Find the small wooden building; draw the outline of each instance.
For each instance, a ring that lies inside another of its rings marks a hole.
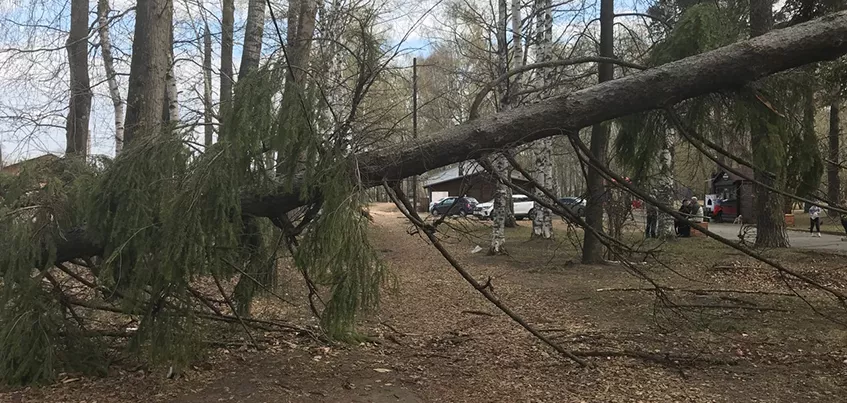
[[[714,201],[715,205],[712,209],[713,213],[713,217],[720,221],[726,221],[733,220],[740,214],[744,223],[751,223],[755,222],[755,195],[753,187],[753,182],[731,172],[725,171],[719,171],[712,176],[710,189],[711,193],[715,195]],[[753,171],[747,167],[742,167],[735,170],[752,179]]]
[[[45,165],[60,159],[58,156],[50,153],[26,160],[0,168],[0,173],[11,175],[18,175],[23,168],[37,167],[41,165]]]
[[[449,196],[466,196],[475,198],[480,202],[486,202],[493,199],[497,181],[496,176],[488,173],[479,164],[472,163],[462,166],[455,166],[434,174],[424,181],[424,187],[430,202]],[[533,188],[527,179],[517,172],[512,172],[511,178],[514,183],[522,188],[530,190]]]

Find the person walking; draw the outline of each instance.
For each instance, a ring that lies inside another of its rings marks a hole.
[[[820,230],[820,220],[821,222],[820,214],[822,210],[819,206],[813,205],[809,208],[810,230],[811,236],[821,237]]]

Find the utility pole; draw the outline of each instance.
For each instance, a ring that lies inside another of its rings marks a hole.
[[[412,133],[413,139],[417,140],[417,115],[418,111],[417,102],[417,58],[413,58],[412,96],[412,109],[413,107],[412,116]],[[412,194],[413,200],[412,202],[414,210],[417,211],[418,195],[418,176],[416,175],[412,177]]]

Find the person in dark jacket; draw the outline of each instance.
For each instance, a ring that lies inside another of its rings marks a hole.
[[[683,216],[684,220],[677,220],[676,223],[677,231],[677,235],[681,237],[690,237],[690,226],[686,220],[691,215],[690,202],[687,198],[682,201],[682,205],[678,211]]]

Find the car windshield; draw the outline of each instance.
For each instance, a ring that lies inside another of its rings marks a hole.
[[[478,204],[478,203],[477,199],[470,197],[465,198],[467,201],[473,204]]]

